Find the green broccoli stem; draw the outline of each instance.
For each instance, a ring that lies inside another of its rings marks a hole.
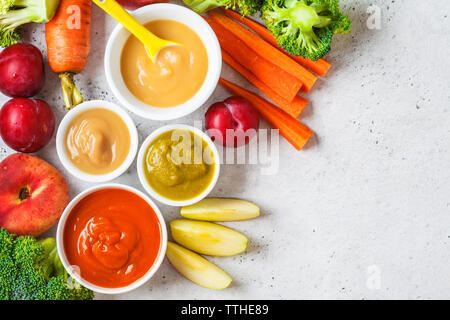
[[[37,240],[42,245],[43,251],[44,260],[49,260],[51,268],[49,268],[48,272],[47,277],[65,275],[66,273],[58,254],[56,242],[54,238],[49,237],[49,238]]]
[[[327,4],[323,2],[319,3],[316,2],[312,3],[309,6],[315,10],[318,14],[323,13],[330,12],[330,8],[329,7],[330,3],[327,3]]]
[[[55,247],[52,251],[49,256],[49,259],[51,259],[53,263],[54,271],[53,269],[53,274],[54,276],[67,275],[67,273],[63,266],[57,251],[57,246],[55,246]]]
[[[39,16],[34,8],[22,8],[24,9],[12,10],[8,11],[7,13],[0,16],[0,44],[2,47],[6,47],[16,43],[19,38],[19,36],[16,29],[24,24],[31,22],[39,22]]]
[[[36,7],[37,5],[41,5],[41,3],[35,0],[16,0],[14,1],[13,2],[13,6],[16,7],[24,8],[27,7]]]
[[[19,38],[20,38],[16,30],[19,27],[24,24],[32,22],[41,23],[48,22],[54,15],[57,9],[60,0],[18,0],[16,1],[12,0],[6,1],[2,0],[0,7],[0,44],[3,48],[16,43]]]
[[[314,25],[319,21],[319,16],[313,7],[307,5],[301,2],[295,2],[291,7],[280,9],[273,15],[275,19],[290,20],[292,27],[297,28],[303,31],[311,30]]]
[[[233,7],[231,8],[235,9],[236,5],[234,0],[226,0],[222,1],[218,0],[183,0],[184,3],[188,6],[195,12],[199,14],[203,13],[208,11],[222,6],[228,8]]]
[[[11,10],[7,13],[1,16],[0,17],[0,27],[7,30],[11,29],[15,29],[20,26],[27,23],[32,22],[39,22],[35,19],[39,19],[39,15],[36,15],[35,9],[31,8],[22,8],[24,9]]]
[[[319,20],[313,26],[317,28],[323,28],[327,26],[332,22],[332,18],[327,16],[319,16]]]
[[[50,278],[54,272],[54,252],[56,249],[56,242],[54,238],[48,238],[44,239],[41,239],[37,241],[42,247],[43,252],[39,260],[38,259],[40,266],[41,272],[47,281]]]
[[[59,78],[61,79],[61,83],[63,94],[63,98],[65,106],[68,110],[72,109],[75,106],[83,102],[83,98],[80,92],[77,88],[74,82],[73,78],[74,74],[70,72],[59,73]]]
[[[47,239],[42,239],[38,241],[42,246],[44,251],[44,255],[49,256],[52,251],[56,248],[56,240],[53,238],[45,238]]]
[[[53,17],[59,5],[60,0],[14,0],[14,8],[22,8],[17,10],[28,10],[31,16],[36,15],[36,18],[31,21],[40,23],[42,22],[46,22],[50,21]]]
[[[317,50],[322,46],[322,44],[319,38],[312,30],[308,30],[310,31],[305,31],[300,34],[299,37],[301,37],[304,43],[307,44],[308,52],[309,50],[311,54],[312,53]]]

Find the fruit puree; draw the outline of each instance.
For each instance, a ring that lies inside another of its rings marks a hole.
[[[155,212],[149,204],[141,197],[127,190],[111,188],[93,192],[84,198],[73,208],[68,217],[63,232],[64,249],[69,264],[79,267],[80,275],[83,279],[97,286],[109,288],[117,288],[126,286],[134,282],[146,274],[158,257],[161,245],[161,227]]]
[[[145,25],[150,31],[161,38],[177,42],[181,44],[180,46],[168,46],[160,50],[154,64],[149,57],[142,43],[135,36],[130,36],[124,46],[121,57],[121,71],[124,82],[132,94],[139,100],[149,105],[157,107],[172,107],[183,103],[192,98],[202,85],[205,79],[208,67],[208,59],[206,50],[199,36],[187,26],[179,22],[171,20],[156,20]]]
[[[125,160],[129,153],[131,140],[128,128],[124,121],[116,113],[106,109],[100,108],[93,108],[85,111],[76,116],[71,122],[68,127],[65,140],[65,149],[72,164],[80,170],[87,173],[97,175],[110,173],[119,167]]]

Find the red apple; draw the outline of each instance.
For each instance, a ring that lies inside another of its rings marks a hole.
[[[166,3],[170,1],[171,0],[117,0],[117,2],[123,6],[125,8],[129,10],[134,10],[143,6],[155,3]]]
[[[0,134],[6,144],[16,151],[30,153],[38,151],[46,145],[50,140],[53,134],[55,126],[55,120],[53,112],[50,106],[45,102],[38,99],[15,98],[10,100],[4,105],[0,111]]]
[[[10,97],[30,97],[35,95],[40,92],[44,85],[45,79],[43,61],[43,56],[39,49],[30,44],[18,43],[4,49],[0,54],[0,91],[4,94]]]
[[[259,127],[259,116],[257,111],[247,99],[237,96],[232,96],[221,102],[217,102],[210,106],[205,115],[205,125],[212,139],[225,146],[230,147],[238,147],[248,143],[251,137],[255,134]]]
[[[0,226],[12,233],[20,235],[27,235],[38,236],[46,231],[54,225],[60,217],[69,200],[69,193],[68,186],[64,178],[56,168],[38,157],[21,153],[17,153],[9,156],[0,163]]]

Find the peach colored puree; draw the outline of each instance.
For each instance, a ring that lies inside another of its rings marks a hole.
[[[94,108],[82,112],[73,119],[69,125],[66,133],[65,142],[66,151],[72,164],[80,170],[87,173],[97,175],[109,173],[120,167],[127,157],[130,149],[131,141],[129,130],[126,124],[119,115],[112,111],[102,108]]]
[[[200,38],[194,31],[187,26],[179,22],[171,20],[156,20],[145,25],[148,29],[161,38],[177,42],[181,46],[168,46],[160,50],[154,64],[149,57],[143,44],[133,36],[129,37],[124,46],[121,57],[121,71],[124,82],[132,94],[141,101],[149,105],[157,107],[172,107],[184,103],[194,96],[204,82],[208,68],[208,62],[207,51]]]
[[[95,285],[108,288],[117,288],[129,285],[143,276],[154,263],[158,256],[161,244],[161,227],[154,211],[145,200],[133,193],[126,190],[112,188],[97,191],[85,197],[72,209],[67,220],[63,233],[64,248],[69,264],[78,266],[83,279]]]

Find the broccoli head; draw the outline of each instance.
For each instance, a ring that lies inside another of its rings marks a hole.
[[[279,46],[291,54],[313,60],[318,60],[328,53],[331,47],[332,38],[336,34],[345,33],[349,33],[352,26],[350,19],[341,13],[339,7],[339,0],[265,0],[261,10],[261,16],[268,28],[275,37]]]
[[[16,43],[20,37],[16,29],[24,24],[32,22],[41,23],[45,23],[51,20],[57,10],[60,0],[0,0],[0,44],[2,47],[6,47]]]
[[[242,15],[249,16],[253,15],[261,8],[263,0],[183,0],[184,3],[192,9],[195,13],[201,14],[210,10],[220,7],[231,8],[234,10],[238,7]]]
[[[57,252],[56,243],[54,238],[50,238],[38,240],[30,236],[22,236],[16,237],[2,228],[0,231],[0,300],[82,300],[93,299],[93,292],[83,287],[70,278],[62,266]]]

